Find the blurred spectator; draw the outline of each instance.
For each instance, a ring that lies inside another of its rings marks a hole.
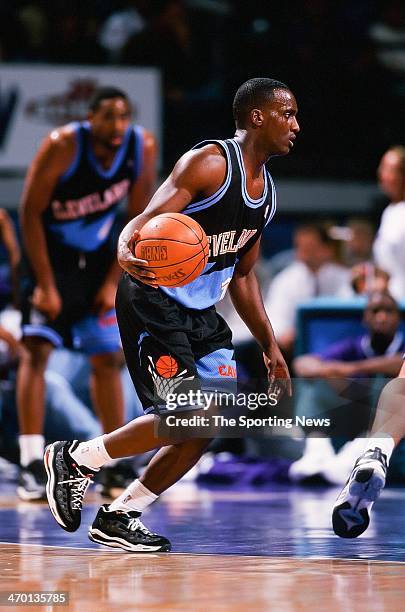
[[[106,52],[106,56],[111,63],[119,63],[121,59],[121,54],[123,49],[130,38],[140,33],[145,28],[145,20],[137,9],[138,2],[131,0],[127,0],[121,8],[109,15],[102,25],[98,34],[99,43]]]
[[[367,219],[354,217],[347,220],[344,227],[337,226],[330,228],[330,234],[334,239],[342,241],[341,260],[345,265],[350,266],[372,260],[372,250],[375,231],[373,224]]]
[[[380,188],[390,199],[390,204],[384,209],[374,246],[374,255],[377,266],[386,271],[390,275],[389,289],[396,299],[405,299],[405,168],[405,146],[396,146],[389,149],[383,156],[378,168],[378,177]]]
[[[21,50],[24,60],[35,61],[44,60],[46,57],[47,47],[46,42],[49,35],[48,30],[49,24],[44,5],[40,6],[37,2],[31,2],[28,0],[19,7],[17,15],[24,35],[21,41]]]
[[[361,295],[367,295],[374,291],[384,291],[388,290],[389,280],[389,274],[376,266],[371,262],[363,262],[365,263],[358,264],[352,267],[351,272],[351,284],[355,293]]]
[[[382,65],[395,73],[400,73],[405,81],[405,8],[404,3],[399,0],[389,0],[382,3],[382,9],[380,18],[372,24],[369,30],[370,39],[374,42],[377,52],[377,56]]]
[[[156,66],[162,70],[164,92],[166,96],[172,99],[181,99],[184,95],[185,89],[198,82],[199,77],[197,69],[193,59],[191,32],[187,11],[182,0],[157,0],[150,9],[150,21],[142,31],[130,37],[122,52],[122,63],[133,65]]]
[[[313,297],[320,296],[332,296],[347,297],[353,294],[350,284],[350,270],[336,262],[336,242],[330,237],[327,227],[319,224],[307,224],[297,228],[294,237],[295,261],[274,277],[264,301],[266,309],[271,319],[276,338],[281,348],[287,357],[291,357],[293,350],[296,333],[295,326],[296,309],[299,304]]]
[[[365,442],[361,439],[353,439],[367,429],[371,418],[371,407],[385,383],[387,377],[396,377],[401,367],[405,344],[404,334],[399,330],[400,314],[397,303],[389,293],[374,292],[370,295],[364,314],[363,322],[367,329],[367,333],[354,337],[349,337],[332,344],[320,354],[308,354],[297,357],[293,362],[293,370],[296,376],[311,380],[300,380],[296,387],[296,414],[310,418],[331,418],[331,428],[310,428],[311,433],[307,439],[303,457],[292,465],[289,472],[290,479],[297,482],[320,473],[328,482],[335,484],[344,484],[350,472],[353,462],[359,453],[359,447]],[[330,435],[339,436],[353,441],[344,445],[335,456]],[[352,379],[363,379],[363,384],[356,385]]]

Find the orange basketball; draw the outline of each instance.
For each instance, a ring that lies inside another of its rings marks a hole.
[[[208,260],[209,246],[207,236],[198,222],[184,214],[178,213],[164,213],[155,217],[146,223],[140,231],[140,235],[135,247],[135,257],[149,261],[148,269],[155,272],[158,284],[167,287],[179,287],[187,284],[194,280],[202,273]]]
[[[178,364],[175,359],[168,355],[164,355],[159,358],[156,363],[156,370],[161,377],[168,378],[174,377],[178,370]]]

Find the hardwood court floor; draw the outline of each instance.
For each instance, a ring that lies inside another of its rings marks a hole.
[[[61,590],[70,592],[69,610],[205,610],[210,611],[280,610],[288,612],[313,610],[382,612],[402,610],[405,593],[405,489],[387,489],[373,514],[372,525],[363,537],[353,541],[340,540],[330,530],[330,508],[336,496],[336,490],[277,487],[272,490],[246,489],[239,491],[221,488],[209,489],[179,483],[145,514],[145,522],[151,529],[165,534],[173,541],[173,554],[136,555],[96,546],[87,539],[87,529],[101,500],[95,493],[90,493],[83,516],[83,524],[77,533],[69,534],[60,529],[43,503],[34,505],[17,502],[12,489],[3,487],[0,502],[0,590]]]

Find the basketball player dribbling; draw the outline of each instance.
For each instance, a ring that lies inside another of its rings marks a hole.
[[[117,317],[128,367],[146,414],[114,432],[86,442],[56,442],[45,449],[45,464],[48,475],[47,494],[51,511],[59,524],[68,531],[75,531],[80,525],[83,497],[93,475],[111,458],[126,457],[159,448],[141,477],[109,505],[102,505],[89,531],[90,540],[129,551],[169,551],[172,544],[164,537],[150,532],[140,521],[141,513],[164,491],[179,480],[199,459],[211,440],[193,436],[176,442],[155,435],[154,419],[164,411],[161,369],[162,361],[176,373],[171,379],[177,394],[183,388],[204,389],[211,379],[218,379],[218,371],[226,371],[232,378],[236,372],[230,329],[216,312],[215,305],[228,289],[236,309],[262,348],[270,380],[277,374],[291,395],[291,383],[287,366],[277,345],[270,322],[265,312],[259,287],[253,268],[259,253],[261,233],[275,213],[276,201],[273,180],[264,166],[270,157],[289,154],[299,131],[296,99],[286,84],[267,78],[256,78],[241,84],[232,103],[237,133],[232,139],[204,141],[182,156],[167,179],[157,191],[143,213],[130,221],[121,234],[118,246],[118,259],[125,272],[120,282],[116,299]],[[203,274],[187,286],[174,288],[158,287],[154,273],[148,270],[147,262],[134,258],[133,251],[141,227],[154,216],[165,212],[183,212],[198,221],[210,238],[211,254]],[[198,413],[198,406],[177,408],[173,411],[187,410],[184,414]]]

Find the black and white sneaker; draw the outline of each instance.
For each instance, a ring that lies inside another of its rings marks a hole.
[[[47,475],[46,493],[50,509],[55,519],[61,527],[70,532],[76,531],[80,525],[83,499],[87,489],[97,471],[86,466],[78,466],[70,454],[80,442],[76,441],[58,441],[46,447],[44,457],[44,462]]]
[[[43,463],[40,459],[36,459],[26,466],[21,467],[17,489],[17,493],[20,498],[25,501],[38,501],[46,499],[46,474]]]
[[[102,495],[106,497],[115,498],[121,494],[138,476],[130,460],[120,460],[111,466],[105,465],[100,471],[96,479],[96,490]]]
[[[114,548],[120,548],[132,552],[169,552],[171,549],[171,544],[169,540],[162,536],[150,532],[143,524],[140,520],[141,513],[134,511],[110,511],[108,505],[104,504],[100,508],[94,521],[88,532],[89,539],[97,543],[105,545]]]
[[[379,496],[382,489],[385,485],[387,468],[387,458],[378,446],[367,451],[359,457],[344,488],[337,499],[333,510],[332,521],[334,532],[342,538],[356,538],[366,530],[369,524],[371,508]]]

